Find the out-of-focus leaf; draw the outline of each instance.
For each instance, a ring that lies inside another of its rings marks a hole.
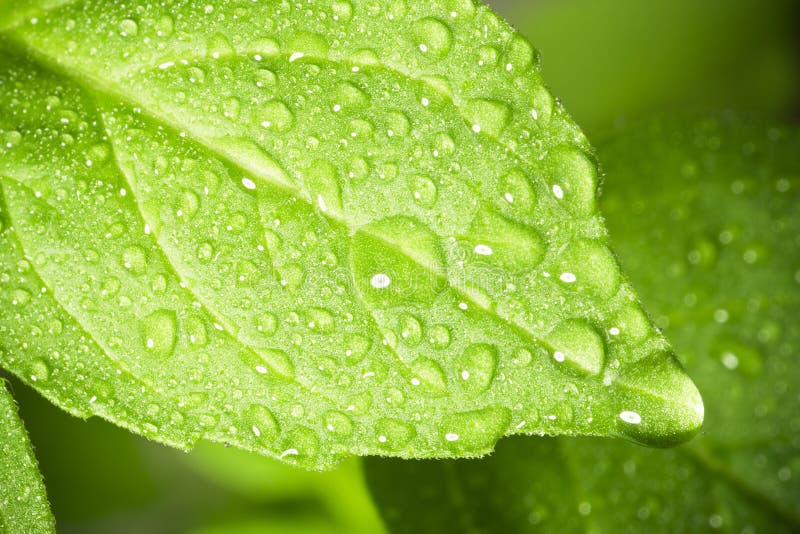
[[[5,381],[0,376],[0,531],[11,534],[34,532],[55,532],[54,522],[49,507],[45,488],[23,424],[18,415],[16,406],[6,387]]]
[[[608,175],[602,201],[623,263],[704,393],[708,413],[703,434],[691,443],[669,451],[649,450],[630,444],[597,439],[516,439],[500,443],[494,456],[480,462],[405,462],[374,459],[368,463],[368,477],[391,531],[412,532],[427,528],[465,532],[673,532],[677,531],[796,532],[800,527],[800,364],[800,158],[800,131],[796,128],[768,127],[726,117],[702,121],[658,120],[624,132],[600,150]],[[639,319],[619,316],[618,328],[628,328]],[[417,515],[419,509],[434,511]]]
[[[779,114],[797,113],[800,100],[800,49],[796,22],[800,19],[800,6],[795,0],[534,0],[494,0],[489,2],[537,45],[542,54],[548,85],[595,142],[599,135],[606,134],[619,115],[630,117],[649,112],[714,109],[723,107]]]

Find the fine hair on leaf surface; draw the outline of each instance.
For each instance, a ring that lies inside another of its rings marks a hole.
[[[154,440],[187,449],[200,439],[223,442],[313,469],[328,469],[350,454],[413,458],[473,457],[488,453],[501,436],[514,434],[615,436],[657,446],[673,445],[694,436],[703,421],[703,401],[619,269],[596,201],[598,171],[589,142],[544,86],[536,50],[487,7],[469,0],[364,2],[334,1],[196,4],[139,0],[123,3],[82,0],[2,5],[0,14],[0,364],[71,414],[101,416]]]

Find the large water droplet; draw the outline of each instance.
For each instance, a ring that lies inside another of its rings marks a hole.
[[[132,37],[138,35],[138,24],[134,20],[128,19],[124,19],[119,22],[118,26],[118,30],[121,36],[126,37]]]

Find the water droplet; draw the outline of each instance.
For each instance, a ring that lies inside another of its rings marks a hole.
[[[42,382],[47,381],[50,375],[50,370],[48,364],[44,360],[40,359],[34,359],[31,363],[29,369],[29,376],[31,381],[38,382]]]
[[[147,269],[147,256],[145,251],[142,247],[134,245],[127,248],[123,251],[122,262],[123,267],[136,276],[144,274]]]
[[[591,240],[580,240],[569,243],[558,259],[559,279],[571,289],[580,292],[584,292],[607,299],[615,295],[620,285],[620,272],[616,260],[610,250],[600,242]]]
[[[310,329],[320,333],[329,333],[333,331],[335,326],[334,316],[329,310],[322,308],[311,308],[306,311],[306,324]]]
[[[483,99],[476,99],[468,102],[462,111],[468,124],[475,133],[484,133],[494,138],[499,138],[503,131],[506,127],[511,116],[511,112],[508,105],[500,101]]]
[[[223,101],[222,107],[224,116],[227,118],[234,120],[238,119],[240,112],[241,104],[238,98],[234,97],[229,97]]]
[[[435,203],[437,198],[438,192],[436,185],[429,177],[417,175],[419,176],[414,176],[409,179],[409,187],[415,202],[426,208],[431,208]]]
[[[531,269],[540,263],[543,257],[545,248],[541,237],[533,228],[509,220],[490,210],[481,210],[472,222],[469,232],[463,237],[471,243],[469,247],[473,252],[477,252],[476,247],[481,246],[491,250],[491,255],[484,255],[486,260],[509,270]]]
[[[484,67],[492,67],[496,65],[499,59],[500,54],[496,48],[489,46],[481,46],[478,50],[478,65]]]
[[[126,37],[132,37],[138,35],[138,24],[134,20],[128,19],[124,19],[119,22],[118,26],[118,30],[121,36]]]
[[[647,317],[641,308],[636,304],[628,304],[621,308],[617,313],[612,323],[618,331],[619,340],[632,346],[635,346],[641,343],[651,335],[652,328]]]
[[[297,427],[285,441],[285,450],[281,453],[280,458],[291,463],[300,464],[312,465],[319,452],[319,438],[313,430],[303,427]]]
[[[507,431],[511,418],[511,412],[506,408],[495,405],[491,405],[483,409],[449,415],[444,417],[440,425],[440,432],[443,444],[449,449],[455,451],[468,451],[473,454],[480,452],[488,452],[495,443]]]
[[[447,25],[437,19],[428,17],[419,20],[414,23],[412,31],[412,36],[417,49],[424,55],[439,58],[443,57],[449,53],[452,43],[452,34]]]
[[[367,338],[358,334],[351,334],[347,339],[346,343],[345,356],[346,361],[349,365],[353,365],[362,361],[366,356],[371,346],[371,341]]]
[[[222,34],[217,33],[208,40],[207,47],[207,54],[215,59],[219,59],[219,58],[233,55],[235,52],[234,48],[226,36]]]
[[[400,420],[387,418],[379,420],[375,428],[376,439],[379,445],[383,448],[393,450],[398,450],[406,446],[415,438],[417,433],[414,427]]]
[[[407,115],[399,111],[392,111],[387,113],[385,121],[386,127],[386,133],[388,137],[402,137],[408,134],[411,128],[411,122]]]
[[[171,355],[174,350],[177,338],[177,318],[175,312],[170,310],[162,309],[154,312],[145,317],[141,322],[141,327],[143,343],[148,352],[158,357],[165,357]]]
[[[462,380],[460,382],[465,391],[473,395],[477,395],[489,388],[494,377],[497,365],[498,356],[496,347],[486,344],[472,344],[457,358],[455,364],[456,370]]]
[[[325,414],[324,422],[326,430],[338,436],[348,436],[352,434],[354,427],[353,422],[350,417],[343,413],[338,411],[332,411]]]
[[[624,411],[619,414],[619,418],[623,421],[627,423],[636,425],[640,424],[642,420],[640,415],[636,412],[632,411]]]
[[[530,181],[521,169],[514,169],[505,175],[501,183],[501,195],[505,202],[511,206],[514,212],[524,216],[530,217],[533,213],[536,203],[536,196]]]
[[[197,256],[200,261],[204,263],[210,261],[214,256],[215,251],[213,246],[210,243],[206,242],[199,245],[197,249]]]
[[[250,287],[259,281],[262,275],[258,266],[248,260],[243,260],[236,263],[235,274],[236,279],[235,280],[236,285],[240,287]]]
[[[319,34],[308,32],[300,32],[288,40],[286,46],[287,50],[291,53],[290,58],[293,54],[298,59],[304,57],[327,58],[329,46],[325,38]]]
[[[428,340],[434,349],[444,349],[450,346],[451,340],[451,333],[448,326],[441,324],[432,325],[428,330]]]
[[[281,133],[287,132],[293,128],[295,120],[294,115],[290,109],[282,102],[278,100],[273,100],[264,104],[261,109],[257,111],[258,115],[257,120],[263,128]]]
[[[167,37],[171,36],[174,30],[174,22],[171,16],[167,15],[163,15],[163,16],[159,18],[155,25],[156,33],[160,37]]]
[[[534,49],[528,41],[520,35],[515,34],[508,45],[504,56],[505,70],[517,74],[521,74],[531,67],[534,61],[535,55]]]
[[[278,319],[276,315],[270,312],[265,312],[258,317],[256,327],[259,332],[266,336],[271,336],[276,333],[278,326]]]
[[[334,99],[335,105],[338,105],[345,109],[363,108],[370,104],[370,98],[366,93],[351,83],[347,82],[341,82],[335,89]]]
[[[545,165],[548,169],[549,181],[555,192],[560,190],[561,194],[555,194],[563,207],[576,216],[588,216],[595,212],[596,204],[597,170],[587,155],[577,148],[565,145],[551,151],[547,156]]]
[[[624,368],[622,372],[614,381],[610,392],[618,409],[617,428],[621,434],[639,442],[653,446],[670,446],[684,441],[698,430],[703,421],[704,413],[703,403],[697,388],[683,370],[673,355],[660,352],[656,352]],[[623,419],[622,413],[629,412]]]
[[[553,358],[561,367],[566,367],[579,374],[595,375],[600,373],[605,361],[605,349],[602,339],[594,328],[579,320],[568,320],[562,322],[546,336],[546,340],[553,348]]]
[[[13,291],[11,295],[12,299],[12,305],[16,306],[23,307],[30,303],[32,297],[31,293],[27,290],[22,288],[18,288]]]
[[[249,350],[243,350],[238,355],[239,359],[252,371],[260,375],[266,375],[268,374],[289,380],[293,379],[295,375],[294,365],[286,352],[280,349],[276,349],[266,348],[267,349]]]
[[[333,15],[334,20],[341,22],[348,22],[351,20],[353,11],[352,5],[349,1],[345,0],[334,0],[332,3],[331,8]]]
[[[408,313],[404,313],[399,318],[400,338],[402,339],[403,343],[411,347],[417,346],[422,341],[422,326],[418,318]]]
[[[293,264],[287,264],[279,268],[279,283],[288,290],[294,292],[300,288],[305,278],[305,272],[299,265]]]
[[[317,161],[305,170],[303,177],[305,185],[310,192],[320,210],[324,213],[341,214],[343,210],[342,196],[337,167],[326,161]]]
[[[411,382],[412,385],[419,388],[424,392],[433,396],[441,396],[447,394],[447,385],[445,376],[440,365],[436,362],[428,358],[420,357],[410,364],[409,368],[413,375]]]
[[[438,237],[428,228],[415,219],[399,217],[382,220],[362,227],[350,242],[355,278],[362,297],[371,305],[382,307],[393,307],[406,302],[431,303],[445,287],[444,257]],[[371,283],[376,274],[386,275],[381,280],[391,282],[388,286],[377,288]]]
[[[183,323],[190,342],[192,345],[199,346],[205,346],[208,342],[208,333],[204,322],[200,318],[194,317],[190,317]]]

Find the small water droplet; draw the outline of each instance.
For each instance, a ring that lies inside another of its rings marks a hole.
[[[147,256],[145,250],[139,246],[135,245],[129,247],[124,250],[121,258],[123,267],[134,275],[141,275],[145,273],[147,269]]]
[[[428,340],[432,347],[440,350],[449,347],[451,340],[451,333],[448,326],[441,324],[432,325],[428,330]]]
[[[166,357],[171,355],[174,350],[177,338],[177,318],[175,312],[170,310],[162,309],[154,312],[145,317],[141,322],[141,328],[143,343],[148,352],[158,357]]]
[[[263,128],[281,133],[287,132],[293,128],[295,121],[294,115],[290,109],[281,101],[277,100],[272,100],[263,105],[260,110],[257,111],[258,115],[257,119],[259,123]]]
[[[409,188],[415,201],[422,206],[428,208],[433,207],[437,199],[438,191],[434,182],[429,178],[425,176],[421,176],[417,175],[410,178],[409,181]]]
[[[338,436],[348,436],[352,434],[354,427],[352,419],[342,412],[336,411],[332,411],[325,414],[324,422],[326,430]]]
[[[403,343],[411,347],[418,345],[422,339],[422,326],[418,318],[413,315],[405,313],[400,316],[398,323],[400,333],[400,337]]]
[[[398,450],[406,446],[415,438],[417,433],[414,427],[411,425],[399,420],[386,418],[381,420],[376,424],[375,431],[377,441],[382,448],[393,450]]]
[[[124,19],[119,22],[118,26],[118,30],[121,36],[126,37],[132,37],[138,35],[138,24],[134,20],[130,19]]]
[[[31,293],[27,290],[22,288],[18,288],[13,291],[11,295],[12,299],[11,301],[13,306],[23,307],[30,303],[32,297]]]
[[[498,360],[497,349],[493,346],[486,344],[472,344],[466,348],[464,352],[457,358],[455,364],[456,370],[462,378],[460,382],[465,391],[472,395],[476,395],[488,389],[494,378]]]

